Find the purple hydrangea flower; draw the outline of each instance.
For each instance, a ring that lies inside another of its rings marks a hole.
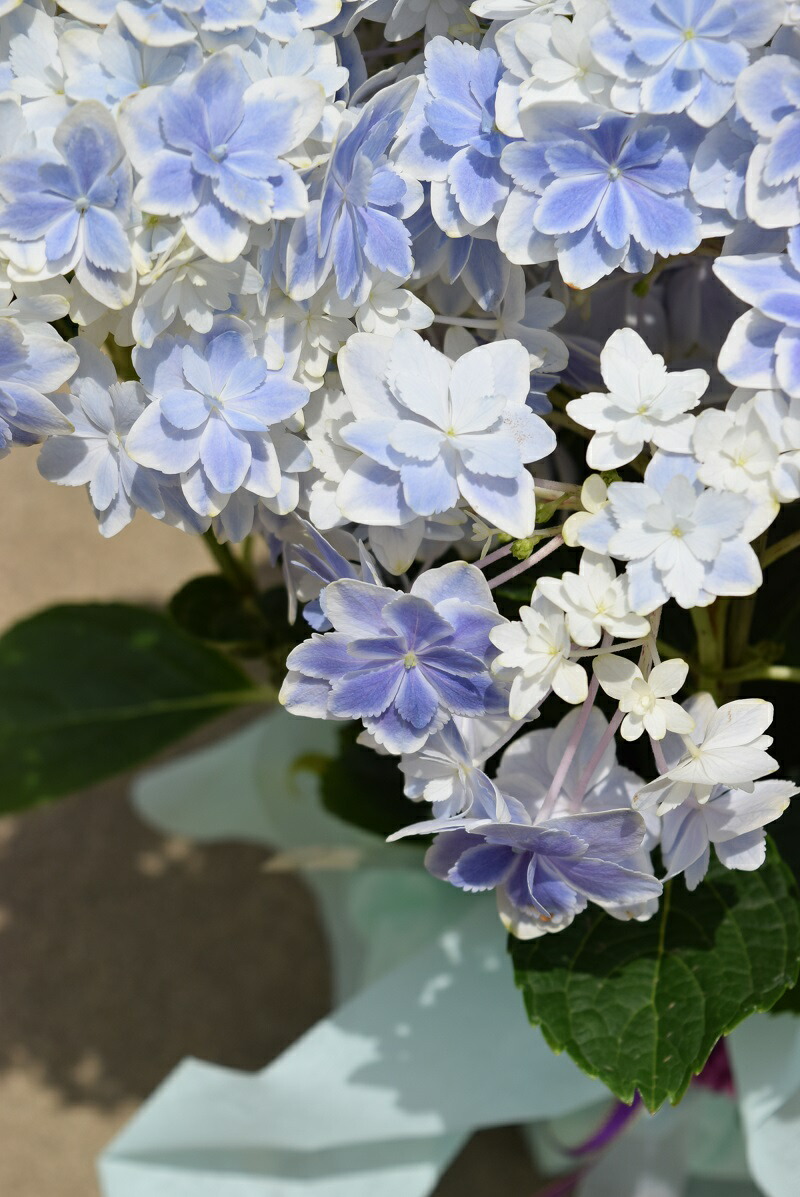
[[[426,867],[434,875],[468,892],[496,889],[501,921],[519,938],[532,938],[565,928],[592,900],[620,919],[646,919],[654,913],[662,886],[653,876],[648,853],[656,840],[642,816],[631,810],[631,800],[642,780],[616,763],[613,742],[608,742],[590,777],[585,774],[609,725],[597,709],[592,712],[550,814],[541,819],[542,808],[580,716],[577,711],[566,716],[556,728],[534,730],[518,738],[505,750],[495,783],[500,795],[494,816],[439,818],[416,824],[389,838],[396,839],[411,834],[437,834],[426,856]]]
[[[145,214],[180,217],[189,236],[207,256],[221,262],[233,261],[246,247],[251,221],[262,225],[273,219],[301,216],[308,206],[307,191],[299,173],[284,158],[316,127],[326,103],[322,86],[307,78],[271,78],[251,83],[240,61],[227,52],[212,55],[196,73],[182,76],[171,86],[144,93],[132,111],[123,108],[119,123],[130,159],[141,176],[133,198]]]
[[[700,221],[689,191],[689,154],[697,138],[683,126],[606,112],[587,105],[542,103],[523,112],[520,118],[526,141],[510,144],[503,153],[503,165],[516,183],[498,224],[498,243],[510,260],[521,264],[547,261],[557,256],[563,277],[572,287],[587,288],[618,267],[630,272],[649,272],[656,255],[688,253],[698,246],[701,236]]]
[[[506,701],[487,669],[495,652],[488,638],[489,629],[502,622],[483,574],[474,567],[458,562],[422,573],[407,594],[368,582],[346,579],[330,583],[320,596],[320,608],[335,630],[321,636],[315,635],[292,651],[287,662],[289,672],[281,691],[281,701],[292,713],[318,718],[361,719],[378,744],[393,753],[415,752],[454,715],[505,714]]]
[[[769,52],[742,73],[736,87],[737,107],[748,124],[757,143],[747,165],[745,196],[748,216],[763,228],[785,228],[800,223],[800,60],[800,30],[783,28],[775,39]]]
[[[617,79],[610,96],[614,105],[624,111],[656,114],[686,112],[700,125],[710,127],[723,118],[733,103],[734,85],[750,60],[749,49],[766,45],[784,19],[784,0],[752,0],[737,6],[726,0],[608,0],[609,16],[596,27],[591,37],[592,49],[600,64]]]
[[[413,98],[417,82],[409,78],[384,89],[363,107],[352,129],[341,131],[333,150],[319,197],[312,203],[304,219],[294,224],[287,251],[287,279],[290,296],[301,301],[315,295],[333,270],[339,296],[358,306],[367,299],[373,277],[385,271],[407,280],[413,269],[410,233],[402,221],[418,209],[424,197],[419,183],[401,174],[387,158],[387,150]]]
[[[395,151],[398,163],[415,178],[431,182],[431,206],[435,221],[450,237],[464,236],[499,215],[510,188],[510,181],[501,164],[501,155],[511,139],[499,131],[495,122],[496,89],[504,69],[498,54],[491,47],[477,48],[436,36],[425,48],[425,77]]]

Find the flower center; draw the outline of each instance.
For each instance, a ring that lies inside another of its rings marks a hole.
[[[619,178],[622,172],[618,166],[613,165],[608,168],[608,178],[613,181]]]
[[[416,654],[412,651],[410,651],[405,654],[403,661],[404,667],[409,670],[418,664]]]

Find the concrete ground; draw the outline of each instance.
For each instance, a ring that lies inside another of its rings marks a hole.
[[[325,944],[310,896],[299,878],[261,872],[264,851],[250,846],[196,846],[158,836],[137,821],[128,805],[124,777],[22,816],[0,820],[0,1194],[16,1197],[97,1197],[93,1158],[178,1060],[189,1054],[243,1070],[260,1069],[325,1013],[330,1001]],[[45,484],[36,473],[34,452],[16,451],[0,464],[0,629],[39,608],[62,600],[117,599],[161,602],[184,581],[208,568],[202,543],[142,516],[111,543],[98,536],[85,493]],[[476,1135],[437,1189],[438,1197],[533,1197],[538,1185],[517,1132],[509,1128]]]

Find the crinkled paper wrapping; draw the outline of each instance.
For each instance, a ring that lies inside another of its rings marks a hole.
[[[202,841],[233,840],[270,844],[289,861],[315,863],[307,872],[330,940],[338,1007],[261,1072],[249,1075],[188,1058],[169,1076],[101,1156],[99,1168],[103,1197],[422,1197],[432,1192],[451,1159],[478,1127],[532,1122],[539,1157],[555,1170],[566,1167],[569,1157],[552,1146],[591,1132],[608,1107],[608,1092],[563,1056],[555,1056],[528,1022],[514,985],[491,895],[466,896],[426,876],[416,846],[387,845],[328,814],[318,800],[313,759],[336,752],[336,727],[290,717],[278,711],[214,747],[144,775],[135,788],[134,803],[142,816],[161,830]],[[678,1109],[638,1117],[581,1182],[580,1197],[753,1197],[760,1191],[747,1180],[736,1108],[728,1098],[694,1092]],[[767,1197],[789,1197],[800,1168],[800,1042],[791,1019],[758,1016],[734,1034],[732,1044],[750,1167]],[[757,1046],[763,1027],[774,1045],[780,1082],[773,1097],[769,1069]],[[772,1153],[785,1150],[786,1166]]]

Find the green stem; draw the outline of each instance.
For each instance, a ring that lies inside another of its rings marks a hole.
[[[776,542],[765,549],[761,555],[761,564],[764,569],[792,551],[800,546],[800,531],[798,531]]]
[[[725,683],[731,682],[736,683],[751,680],[764,680],[794,682],[800,682],[800,667],[793,666],[753,664],[754,665],[745,665],[738,668],[724,671],[722,678]]]
[[[246,595],[252,595],[255,591],[254,583],[251,575],[243,563],[233,553],[227,544],[221,544],[214,535],[213,529],[209,529],[202,538],[223,575],[237,590]]]
[[[697,639],[699,670],[698,668],[698,683],[701,689],[709,691],[716,700],[719,695],[718,676],[722,663],[722,655],[712,622],[708,607],[695,607],[690,610]]]

